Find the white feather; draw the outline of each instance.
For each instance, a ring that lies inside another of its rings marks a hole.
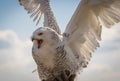
[[[83,68],[86,67],[91,58],[92,54],[92,51],[93,53],[98,46],[99,48],[99,42],[101,39],[102,26],[104,25],[104,26],[109,28],[116,23],[120,22],[120,0],[81,0],[81,1],[71,19],[67,26],[65,31],[63,35],[62,35],[53,13],[50,7],[49,0],[19,0],[20,4],[24,6],[27,11],[32,14],[31,17],[34,17],[34,21],[38,20],[37,21],[38,24],[42,14],[44,14],[44,26],[49,26],[37,29],[34,33],[33,36],[36,40],[40,40],[40,39],[44,40],[41,49],[38,48],[39,44],[34,42],[33,48],[33,55],[34,59],[39,67],[38,68],[39,76],[43,79],[54,77],[51,75],[60,75],[59,72],[64,69],[65,71],[66,69],[68,70],[73,74],[74,74]],[[41,36],[38,35],[42,32],[44,34]],[[40,65],[38,62],[36,61],[40,61]],[[43,65],[44,67],[44,68],[42,67]],[[62,68],[62,69],[59,68],[63,67]],[[47,68],[48,70],[45,69]],[[61,58],[60,56],[61,54]]]
[[[51,2],[48,0],[19,0],[20,5],[24,6],[24,7],[28,12],[29,13],[32,15],[30,16],[35,18],[32,20],[37,22],[36,23],[37,26],[40,20],[42,15],[44,15],[44,25],[45,27],[49,27],[53,29],[58,33],[61,34],[61,32],[56,20],[52,11],[49,3]]]
[[[99,47],[99,42],[101,39],[102,24],[103,25],[109,28],[116,23],[118,23],[120,20],[120,0],[82,0],[80,4],[78,6],[75,12],[67,26],[65,31],[64,33],[69,35],[69,36],[67,39],[64,35],[64,40],[65,38],[72,51],[74,51],[74,55],[77,51],[77,54],[79,49],[80,50],[79,54],[78,54],[81,58],[77,58],[79,61],[80,62],[82,57],[84,62],[85,63],[89,61],[91,57],[91,53],[98,47]]]

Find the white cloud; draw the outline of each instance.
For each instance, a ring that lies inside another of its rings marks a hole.
[[[31,49],[31,45],[32,45],[30,41],[29,40],[25,41],[20,40],[14,32],[9,30],[4,30],[6,31],[0,31],[0,40],[5,41],[9,44],[11,45],[11,47],[6,49],[0,49],[0,51],[1,55],[0,53],[1,57],[3,55],[7,57],[5,58],[12,58],[8,60],[6,60],[6,63],[2,63],[0,66],[0,68],[6,68],[8,66],[14,69],[16,67],[24,65],[28,65],[31,61],[30,57],[29,59],[30,55],[29,54],[27,54],[31,52],[27,51]],[[26,58],[27,57],[29,58]]]
[[[38,79],[37,77],[36,79],[36,75],[32,74],[32,70],[36,69],[36,65],[33,60],[31,53],[32,42],[28,39],[29,40],[23,40],[19,39],[19,38],[14,31],[10,30],[2,30],[4,31],[0,31],[0,45],[2,42],[2,45],[0,49],[0,72],[1,70],[0,75],[0,81],[25,81],[29,80],[30,81],[34,81],[35,78],[35,80]],[[2,48],[3,45],[4,47],[4,43],[10,45],[10,46]],[[18,77],[16,78],[11,78],[13,77]],[[22,77],[24,78],[21,78]]]
[[[120,32],[120,26],[119,28],[120,24],[120,23],[115,25],[111,28],[107,28],[103,27],[102,34],[102,41],[100,42],[105,43],[103,42],[108,43],[110,42],[108,41],[112,42],[111,41],[116,40],[116,37],[118,39],[119,38],[120,40],[120,34],[119,36]]]

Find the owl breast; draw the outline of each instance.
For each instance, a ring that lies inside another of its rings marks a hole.
[[[76,67],[74,62],[71,61],[73,60],[71,60],[69,55],[64,48],[64,44],[63,46],[58,46],[56,49],[53,45],[53,47],[49,45],[46,45],[41,48],[39,50],[37,47],[33,46],[33,57],[37,65],[38,69],[39,77],[42,79],[53,78],[61,73],[61,71],[69,70],[70,72],[70,73],[74,74],[75,72]]]
[[[47,68],[50,69],[54,68],[54,66],[55,60],[54,62],[55,57],[55,53],[54,48],[52,48],[48,45],[46,45],[44,46],[39,49],[37,47],[33,46],[33,57],[37,65],[40,65],[41,64]]]

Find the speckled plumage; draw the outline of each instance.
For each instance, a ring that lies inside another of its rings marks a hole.
[[[49,35],[45,37],[50,37],[45,40],[49,40],[50,41],[46,43],[41,46],[39,50],[39,48],[37,48],[36,42],[35,44],[36,40],[32,42],[34,42],[34,43],[32,51],[33,53],[33,57],[35,61],[37,64],[38,72],[41,79],[53,78],[54,80],[54,77],[60,75],[61,71],[65,70],[69,70],[71,74],[75,74],[76,72],[75,68],[76,69],[78,69],[78,65],[77,67],[75,63],[70,57],[69,59],[68,54],[66,50],[65,49],[65,45],[63,43],[62,39],[58,37],[60,36],[53,30],[46,27],[42,28],[40,28],[36,31],[35,32],[34,34],[36,35],[37,32],[38,34],[38,30],[40,33],[42,29],[43,34],[44,33],[46,33],[46,29]],[[44,32],[43,31],[44,29]]]
[[[31,17],[34,17],[34,21],[37,21],[37,25],[42,15],[44,15],[44,26],[38,29],[34,32],[32,37],[33,43],[33,47],[32,51],[33,53],[33,57],[36,62],[38,68],[38,72],[41,79],[45,79],[54,78],[60,75],[61,71],[67,70],[70,71],[70,74],[76,75],[77,73],[87,66],[88,62],[89,62],[92,55],[92,51],[93,53],[98,46],[99,48],[99,42],[101,39],[102,26],[108,27],[109,28],[116,23],[120,22],[120,0],[81,0],[81,1],[71,19],[67,25],[67,26],[63,34],[61,32],[53,13],[49,3],[50,3],[50,0],[19,0],[20,4],[24,6],[24,7],[31,15]],[[73,77],[72,81],[75,79]],[[52,79],[49,81],[54,80]]]

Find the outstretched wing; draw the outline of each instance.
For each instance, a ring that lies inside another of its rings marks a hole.
[[[40,2],[42,0],[19,0],[20,5],[24,6],[24,7],[27,11],[27,12],[31,14],[31,18],[32,17],[34,16],[34,20],[32,21],[37,21],[37,25],[38,24],[41,17],[44,12],[44,9],[41,7]]]
[[[85,67],[90,59],[92,51],[93,52],[98,46],[99,48],[99,42],[101,39],[101,35],[102,25],[109,28],[116,23],[118,23],[120,20],[120,0],[81,0],[81,2],[78,6],[77,9],[71,19],[67,26],[67,27],[64,33],[64,39],[67,43],[71,49],[75,56],[79,62],[80,66],[81,66]]]
[[[27,11],[27,12],[32,15],[30,16],[35,18],[32,20],[38,22],[35,24],[38,24],[40,20],[42,15],[44,15],[44,26],[49,27],[53,29],[59,34],[61,34],[61,32],[56,20],[52,11],[49,2],[50,4],[50,0],[19,0],[20,5],[24,6],[24,7]]]

